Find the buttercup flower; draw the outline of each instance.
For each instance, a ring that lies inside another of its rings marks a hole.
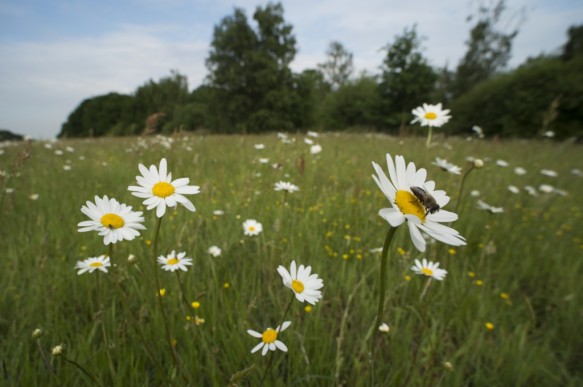
[[[82,261],[78,261],[75,266],[75,269],[79,269],[77,274],[80,275],[86,272],[93,273],[96,269],[106,273],[108,272],[107,267],[111,267],[110,258],[104,255],[100,255],[102,256],[88,258]]]
[[[433,105],[424,103],[423,106],[418,107],[412,110],[412,112],[415,117],[410,123],[413,124],[419,122],[421,126],[440,127],[444,124],[448,122],[451,117],[448,115],[450,111],[449,109],[442,109],[442,104],[440,103]]]
[[[277,270],[282,277],[284,285],[289,288],[295,293],[296,299],[301,302],[305,301],[313,305],[320,300],[322,296],[320,290],[323,286],[323,280],[319,278],[317,274],[311,274],[311,266],[304,267],[304,265],[300,265],[296,271],[296,265],[295,261],[292,261],[290,267],[290,271],[280,265]]]
[[[275,183],[274,189],[277,191],[287,191],[285,192],[291,193],[299,191],[299,187],[291,183],[282,181],[278,181],[280,182]]]
[[[269,350],[274,351],[278,349],[285,352],[288,350],[286,345],[278,339],[278,335],[286,329],[291,325],[291,321],[285,321],[281,326],[277,326],[275,330],[271,328],[267,328],[262,334],[253,330],[247,330],[247,333],[256,338],[260,338],[261,342],[252,349],[250,353],[254,353],[263,348],[262,355],[265,356]]]
[[[167,207],[176,207],[178,202],[194,213],[195,208],[191,201],[182,195],[193,194],[197,194],[201,191],[198,186],[189,186],[189,178],[180,178],[172,181],[171,173],[167,173],[167,160],[164,158],[160,161],[159,168],[152,164],[148,170],[144,165],[139,164],[139,169],[142,175],[135,177],[139,186],[129,186],[128,189],[135,196],[145,199],[143,203],[150,210],[156,207],[156,215],[159,219],[164,215]]]
[[[192,259],[186,256],[186,252],[177,253],[173,250],[169,255],[165,256],[158,256],[158,263],[162,265],[162,269],[173,272],[177,270],[188,271],[187,265],[192,265]]]
[[[248,219],[250,220],[247,220],[243,223],[244,235],[249,236],[255,236],[261,233],[262,231],[262,224],[253,219]]]
[[[439,263],[434,263],[430,261],[429,262],[424,258],[421,263],[417,258],[415,261],[415,265],[410,268],[417,274],[424,275],[432,278],[438,280],[443,280],[447,273],[447,271],[439,268]]]
[[[105,195],[102,199],[95,195],[95,203],[87,201],[85,206],[82,206],[81,211],[92,220],[78,222],[79,232],[98,231],[98,235],[103,236],[105,245],[125,240],[131,240],[140,235],[137,230],[145,229],[142,223],[144,219],[141,212],[136,212],[132,211],[132,207],[120,203],[114,199],[110,199]]]
[[[408,226],[411,238],[415,246],[419,251],[424,252],[426,248],[426,242],[421,233],[422,231],[437,240],[450,245],[457,246],[466,244],[465,240],[456,230],[440,223],[456,221],[458,218],[457,214],[443,209],[450,199],[443,190],[435,190],[435,181],[426,181],[427,171],[423,168],[417,170],[415,164],[411,162],[406,166],[403,156],[396,156],[394,163],[390,154],[386,154],[390,181],[379,165],[373,162],[373,166],[377,174],[372,176],[378,186],[392,205],[392,208],[384,208],[379,211],[379,215],[393,227],[397,227],[406,221]],[[439,207],[438,211],[429,211],[423,203],[413,194],[412,187],[423,189],[428,196],[432,198]]]

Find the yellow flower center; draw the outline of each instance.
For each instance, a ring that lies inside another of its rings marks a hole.
[[[277,337],[277,333],[274,329],[270,328],[267,328],[262,335],[262,341],[267,344],[270,344],[276,341]]]
[[[251,232],[255,231],[255,227],[254,226],[250,226],[249,225],[248,230]]]
[[[295,280],[293,280],[291,284],[292,289],[297,293],[302,293],[304,290],[304,285],[301,281]]]
[[[103,215],[100,220],[103,226],[110,229],[117,229],[123,227],[125,223],[123,218],[116,214],[110,213],[106,213],[108,214]]]
[[[163,198],[167,197],[175,193],[175,189],[170,183],[164,182],[157,182],[152,189],[152,193],[156,196]]]
[[[167,259],[167,264],[172,265],[174,265],[178,263],[180,261],[175,257],[172,258],[168,260]]]
[[[403,214],[407,215],[408,214],[415,215],[424,223],[426,216],[426,210],[417,198],[410,191],[400,190],[396,192],[395,202]]]
[[[427,276],[431,276],[433,273],[433,271],[431,269],[427,268],[422,268],[421,271],[423,274]]]
[[[89,264],[89,266],[95,268],[103,266],[103,264],[101,262],[97,261],[98,262],[93,262]]]
[[[437,114],[433,112],[427,112],[426,114],[425,112],[424,118],[431,120],[435,119],[437,118]]]

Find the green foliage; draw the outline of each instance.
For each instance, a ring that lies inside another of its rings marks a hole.
[[[562,58],[567,61],[583,56],[583,25],[576,26],[571,26],[568,30],[568,39],[567,43],[563,46]]]
[[[455,80],[453,84],[453,94],[458,97],[469,91],[476,85],[490,78],[505,67],[510,58],[512,43],[518,33],[518,29],[508,32],[502,31],[499,26],[502,17],[506,9],[505,0],[500,0],[491,7],[481,5],[478,12],[477,21],[470,33],[470,39],[466,43],[468,48],[466,53],[457,66]]]
[[[69,116],[67,120],[63,125],[58,137],[63,138],[88,137],[97,137],[109,134],[114,127],[118,128],[129,124],[135,120],[135,99],[130,96],[114,93],[110,93],[106,95],[90,98],[83,101]],[[134,134],[132,133],[123,133],[126,134]]]
[[[334,91],[340,87],[345,85],[349,80],[354,70],[353,63],[353,54],[346,49],[339,41],[332,41],[326,53],[327,57],[327,61],[317,66],[322,72],[326,80]]]
[[[376,127],[379,120],[378,113],[381,102],[378,91],[376,79],[375,77],[364,75],[346,84],[328,95],[323,104],[324,120],[324,127],[329,130],[342,130],[350,128],[354,129],[359,127],[368,129]]]
[[[296,113],[293,109],[295,96],[292,74],[289,65],[296,53],[296,40],[292,33],[292,27],[284,21],[282,4],[269,4],[263,8],[258,6],[252,18],[257,22],[257,30],[252,29],[243,10],[235,9],[234,15],[226,17],[215,28],[209,56],[206,63],[210,73],[208,79],[213,90],[208,107],[212,116],[211,129],[218,132],[233,133],[239,132],[248,133],[275,130],[288,130],[294,127]]]
[[[434,70],[428,63],[422,52],[421,39],[418,35],[415,26],[409,29],[405,28],[402,34],[395,37],[394,42],[387,47],[387,53],[383,62],[381,78],[378,88],[382,102],[381,111],[384,126],[394,127],[398,126],[404,127],[405,123],[411,119],[411,110],[422,103],[429,102],[429,98],[434,89],[437,78]]]
[[[479,85],[457,100],[452,104],[453,118],[447,129],[454,133],[468,133],[473,125],[481,126],[487,135],[530,137],[540,135],[542,130],[553,129],[559,138],[582,135],[583,105],[583,74],[580,69],[583,68],[583,59],[566,62],[553,58],[541,58],[525,65],[510,73],[497,76],[492,80]],[[553,109],[553,104],[556,111],[554,119],[549,122],[548,117],[549,111]]]

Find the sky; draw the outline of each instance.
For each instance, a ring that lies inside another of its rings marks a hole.
[[[113,92],[130,94],[150,79],[156,81],[176,70],[187,76],[191,90],[201,85],[207,74],[205,60],[208,55],[214,27],[238,8],[245,10],[250,24],[254,27],[253,13],[258,6],[265,6],[268,1],[232,0],[0,0],[0,128],[38,139],[55,138],[69,114],[85,99]],[[339,41],[353,54],[356,72],[378,73],[384,57],[383,49],[407,28],[417,25],[417,32],[424,38],[423,45],[426,57],[433,66],[453,69],[465,53],[471,25],[465,18],[475,12],[479,3],[475,0],[283,0],[285,21],[293,26],[298,52],[290,67],[296,72],[315,67],[326,60],[325,53],[331,41]],[[519,33],[514,42],[509,68],[516,67],[530,57],[555,52],[565,43],[569,26],[583,24],[583,0],[507,0],[506,23],[509,29],[520,21]],[[494,0],[481,0],[487,4]]]

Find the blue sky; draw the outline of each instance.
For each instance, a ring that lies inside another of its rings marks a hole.
[[[175,69],[188,77],[191,89],[200,85],[207,73],[204,63],[208,53],[214,27],[224,17],[232,14],[235,7],[244,8],[250,20],[257,6],[266,5],[267,1],[185,0],[0,0],[0,127],[35,138],[54,138],[69,114],[86,98],[111,92],[130,93],[149,79],[157,80]],[[296,0],[283,2],[286,21],[294,27],[298,51],[292,67],[295,72],[314,67],[325,60],[325,52],[330,41],[337,40],[353,53],[356,70],[376,73],[383,59],[382,49],[407,27],[417,24],[417,30],[425,39],[426,56],[433,65],[455,67],[464,52],[470,26],[465,17],[476,9],[478,2],[465,0],[411,0],[405,1],[383,0]],[[526,17],[514,42],[511,67],[518,65],[528,57],[555,50],[566,42],[566,31],[569,26],[583,23],[583,0],[507,0],[507,16],[516,15],[524,8]]]

